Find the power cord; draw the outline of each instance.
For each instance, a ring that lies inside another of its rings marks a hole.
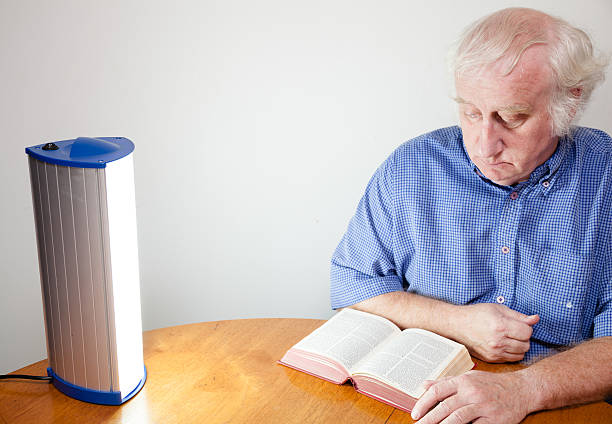
[[[46,376],[36,376],[32,375],[14,374],[9,374],[7,375],[0,375],[0,380],[7,379],[18,379],[39,380],[51,382],[52,382],[53,378],[54,377]]]

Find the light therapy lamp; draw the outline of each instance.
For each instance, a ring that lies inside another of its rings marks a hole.
[[[35,219],[49,367],[47,371],[57,389],[69,396],[88,402],[111,405],[120,405],[139,392],[147,379],[143,359],[142,333],[133,166],[134,144],[128,139],[119,137],[81,138],[27,147]]]

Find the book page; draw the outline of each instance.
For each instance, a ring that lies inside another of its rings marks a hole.
[[[293,348],[327,356],[341,363],[349,372],[353,366],[371,352],[379,344],[392,334],[400,332],[399,328],[389,321],[379,316],[351,309],[343,309],[319,328],[296,344]]]
[[[425,379],[435,379],[461,348],[460,344],[424,330],[411,329],[404,331],[399,335],[392,338],[377,348],[375,352],[355,367],[355,373],[370,375],[398,388],[416,398],[420,397],[423,392],[421,385]]]

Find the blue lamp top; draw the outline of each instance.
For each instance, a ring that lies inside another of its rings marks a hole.
[[[120,159],[130,154],[134,149],[134,145],[129,139],[121,137],[100,137],[96,138],[82,137],[78,138],[42,144],[26,148],[26,153],[31,156],[44,162],[72,167],[91,168],[105,168],[107,163]]]

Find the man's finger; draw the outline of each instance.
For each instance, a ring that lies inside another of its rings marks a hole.
[[[517,362],[523,359],[524,358],[524,354],[522,352],[521,354],[511,353],[504,352],[503,359],[504,362]]]
[[[474,420],[479,418],[482,412],[479,407],[475,404],[468,404],[458,408],[451,413],[442,423],[473,423],[478,422]],[[429,414],[424,417],[424,420],[428,419]],[[429,421],[424,421],[423,424],[429,423]],[[436,423],[439,421],[431,421]]]
[[[506,315],[516,320],[524,323],[528,325],[534,325],[538,322],[540,318],[538,314],[532,315],[527,315],[511,309],[509,308],[504,308]]]
[[[520,341],[527,342],[531,337],[533,330],[531,326],[522,322],[514,320],[508,320],[506,323],[507,328],[505,336],[509,338],[514,339]]]
[[[530,345],[529,341],[522,341],[514,339],[508,338],[504,341],[505,344],[504,351],[508,353],[515,354],[523,354],[530,350]]]
[[[424,416],[426,412],[430,410],[435,405],[450,396],[454,395],[456,392],[456,384],[452,378],[448,380],[438,381],[427,389],[423,396],[418,400],[413,409],[411,415],[414,420],[416,420]]]
[[[425,390],[430,389],[428,388],[437,382],[434,380],[425,380],[423,383],[423,388],[424,386]]]
[[[458,401],[457,396],[451,396],[440,402],[431,410],[428,412],[420,419],[419,424],[436,424],[442,422],[446,418],[450,416],[455,410],[459,408],[463,405]]]

